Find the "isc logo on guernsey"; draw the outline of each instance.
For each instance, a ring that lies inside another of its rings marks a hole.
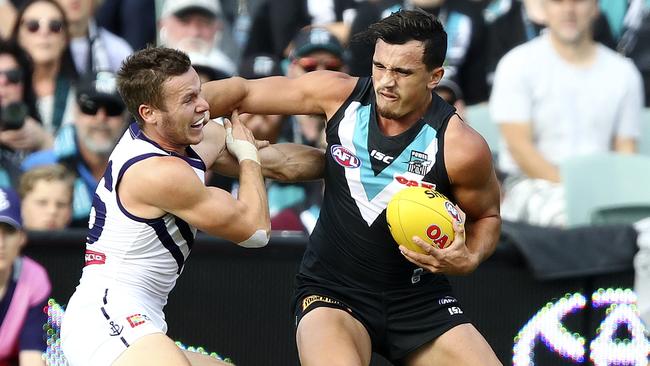
[[[358,168],[361,164],[360,159],[353,154],[350,150],[343,146],[338,144],[336,145],[332,145],[330,149],[331,154],[335,161],[340,165],[346,168]]]

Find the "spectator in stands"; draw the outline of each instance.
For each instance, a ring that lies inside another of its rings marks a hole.
[[[314,27],[301,30],[290,43],[289,62],[286,75],[292,78],[298,77],[308,72],[319,70],[347,71],[344,59],[344,51],[343,47],[336,37],[326,29],[321,27]],[[325,121],[324,116],[294,116],[294,135],[293,142],[302,143],[318,147],[324,147],[324,127]]]
[[[545,26],[545,16],[541,5],[543,0],[501,0],[493,2],[500,5],[499,11],[486,11],[486,17],[488,36],[487,58],[488,80],[491,86],[495,69],[498,62],[506,53],[515,47],[537,37]],[[593,36],[594,40],[605,45],[610,48],[615,48],[616,42],[607,19],[600,11],[594,24]]]
[[[461,118],[465,119],[465,104],[463,94],[458,84],[451,79],[443,76],[438,85],[434,88],[434,92],[444,100],[448,103],[456,108],[456,112]],[[471,121],[468,122],[471,124]]]
[[[325,27],[343,42],[347,41],[349,30],[349,24],[352,20],[358,1],[352,0],[276,0],[264,2],[253,15],[250,31],[243,56],[248,57],[265,53],[281,59],[287,56],[287,46],[300,30],[307,26]]]
[[[566,221],[565,205],[558,166],[565,158],[613,150],[632,154],[636,149],[636,139],[639,135],[643,96],[643,88],[640,75],[633,63],[593,40],[592,25],[599,11],[597,0],[555,0],[542,2],[549,31],[505,54],[497,66],[490,104],[491,118],[499,124],[507,149],[499,153],[499,167],[507,176],[503,189],[505,195],[501,208],[502,217],[509,220],[524,221],[532,224],[562,226]]]
[[[92,203],[93,193],[107,166],[109,155],[127,126],[126,108],[116,88],[116,80],[114,74],[107,72],[99,72],[91,78],[83,79],[80,83],[77,96],[77,106],[74,123],[62,129],[56,137],[53,149],[39,152],[30,155],[23,161],[23,169],[26,171],[36,166],[56,163],[60,163],[75,173],[76,178],[74,187],[73,204],[73,220],[71,225],[77,227],[86,227]]]
[[[155,0],[105,0],[101,2],[95,15],[98,25],[103,27],[126,40],[132,49],[137,50],[156,43],[156,17]]]
[[[24,173],[21,178],[18,192],[21,199],[21,209],[24,228],[28,230],[61,230],[68,226],[72,217],[72,202],[74,175],[61,164],[53,164],[34,168]]]
[[[45,130],[55,135],[61,126],[72,122],[74,106],[74,84],[78,78],[69,49],[69,28],[64,11],[55,0],[29,0],[19,11],[11,36],[30,56],[33,62],[34,68],[32,79],[34,90],[36,94],[38,111]]]
[[[97,4],[97,0],[57,0],[63,8],[70,27],[70,49],[78,74],[83,75],[88,72],[110,71],[117,72],[123,60],[134,51],[126,41],[107,30],[97,25],[94,16]]]
[[[21,223],[20,204],[18,196],[14,191],[0,188],[0,365],[41,366],[45,365],[42,355],[46,348],[43,327],[47,320],[47,315],[43,310],[50,295],[51,286],[49,278],[44,268],[30,258],[20,255],[21,250],[27,242],[27,237]]]
[[[51,147],[54,137],[44,129],[40,123],[36,105],[36,98],[32,86],[32,67],[28,56],[19,46],[12,42],[0,40],[0,187],[17,187],[21,162],[25,155],[31,152]]]
[[[221,7],[219,2],[214,0],[165,0],[160,18],[158,32],[160,44],[165,46],[182,50],[188,53],[196,52],[205,54],[217,64],[219,69],[233,75],[236,70],[234,62],[219,48],[219,44],[225,24],[223,20]]]

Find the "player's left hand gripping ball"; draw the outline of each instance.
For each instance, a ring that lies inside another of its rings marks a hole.
[[[413,236],[418,236],[428,243],[438,248],[445,248],[453,242],[455,234],[453,224],[454,220],[461,223],[461,216],[455,205],[442,194],[434,190],[422,187],[406,187],[393,196],[386,209],[387,220],[391,234],[397,243],[413,251],[425,254],[422,248],[412,241]]]

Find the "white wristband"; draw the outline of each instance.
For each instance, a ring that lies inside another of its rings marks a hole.
[[[231,127],[226,127],[226,145],[228,150],[232,154],[237,158],[240,164],[244,160],[251,160],[260,165],[256,146],[249,142],[244,140],[234,139]]]

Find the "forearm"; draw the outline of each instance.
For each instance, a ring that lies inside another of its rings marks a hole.
[[[543,179],[559,183],[560,179],[559,169],[542,156],[540,152],[531,144],[522,144],[511,148],[510,147],[510,152],[524,174],[531,178]]]
[[[245,83],[245,79],[238,77],[233,77],[227,79],[208,82],[203,84],[201,94],[206,100],[210,106],[210,112],[211,118],[229,116],[233,110],[238,109],[241,103],[245,98],[247,93]]]
[[[270,233],[270,219],[268,207],[268,200],[263,178],[261,175],[261,168],[259,164],[250,160],[243,160],[240,164],[238,200],[245,204],[245,210],[242,214],[244,221],[249,223],[252,231],[263,230]]]
[[[283,143],[279,144],[274,144],[259,150],[259,154],[262,166],[263,176],[273,179],[287,182],[317,180],[323,177],[325,166],[325,156],[324,151],[316,148],[304,145],[291,143]]]
[[[495,215],[482,218],[476,221],[471,222],[467,222],[465,226],[466,230],[466,244],[469,251],[475,255],[478,260],[476,266],[488,258],[495,250],[500,237],[501,219],[499,215]]]

